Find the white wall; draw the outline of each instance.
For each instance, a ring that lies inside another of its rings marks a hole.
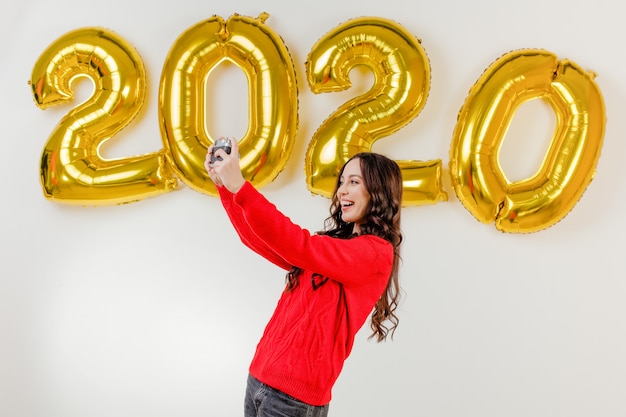
[[[596,79],[604,95],[608,120],[603,150],[595,178],[572,212],[554,227],[528,235],[504,234],[474,219],[456,197],[445,172],[448,202],[403,209],[405,239],[402,283],[406,294],[400,311],[401,323],[395,341],[382,344],[367,341],[364,328],[335,388],[331,416],[520,416],[626,416],[626,297],[624,153],[623,127],[626,60],[622,51],[626,36],[618,1],[585,2],[568,0],[512,2],[447,0],[409,3],[397,0],[301,2],[282,0],[211,2],[28,0],[2,8],[0,15],[0,118],[1,124],[0,295],[0,416],[22,417],[240,416],[248,363],[283,284],[283,273],[240,245],[217,200],[183,186],[175,192],[129,205],[89,208],[63,205],[44,199],[39,182],[38,159],[50,132],[69,107],[38,110],[27,86],[33,64],[50,42],[64,33],[83,26],[103,26],[118,32],[141,53],[148,71],[149,93],[143,114],[105,154],[111,158],[149,152],[162,148],[157,117],[158,78],[167,52],[178,35],[193,24],[214,15],[271,13],[266,23],[284,38],[296,65],[299,79],[300,125],[296,147],[283,173],[262,191],[294,220],[313,230],[321,229],[329,201],[306,191],[303,160],[306,146],[317,126],[352,93],[314,96],[303,78],[305,57],[313,44],[329,30],[350,18],[367,15],[392,18],[420,38],[432,65],[431,91],[426,107],[414,122],[375,148],[399,159],[442,159],[447,169],[449,147],[459,108],[479,75],[501,54],[519,48],[543,48],[599,74]],[[522,136],[545,136],[552,113],[539,107],[529,107],[517,115],[502,158],[509,173],[527,174],[541,157],[525,148]],[[242,135],[248,120],[238,110],[247,96],[244,77],[235,70],[221,73],[214,87],[220,104],[210,128],[212,134]]]

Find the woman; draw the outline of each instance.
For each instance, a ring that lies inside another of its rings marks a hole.
[[[355,335],[371,314],[372,336],[380,342],[393,334],[399,321],[395,314],[399,292],[398,276],[399,250],[402,239],[400,224],[402,189],[401,171],[394,161],[376,153],[360,153],[351,158],[340,170],[324,231],[313,234],[293,223],[244,179],[239,166],[237,141],[231,138],[232,149],[229,155],[222,148],[215,151],[216,161],[211,165],[212,145],[208,151],[205,166],[219,193],[221,201],[242,242],[251,249],[288,272],[285,289],[258,345],[250,367],[245,403],[245,417],[294,416],[327,416],[332,388],[352,348]]]

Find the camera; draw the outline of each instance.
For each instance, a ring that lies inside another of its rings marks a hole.
[[[215,143],[211,157],[210,162],[212,165],[217,160],[221,161],[223,159],[220,157],[215,155],[215,153],[218,149],[222,149],[228,154],[232,153],[231,152],[231,140],[228,138],[219,138]]]

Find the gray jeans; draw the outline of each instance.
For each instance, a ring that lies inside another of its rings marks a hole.
[[[250,374],[248,377],[244,408],[244,417],[327,417],[328,413],[329,405],[319,406],[313,406],[302,402],[280,391],[266,385],[259,381]]]

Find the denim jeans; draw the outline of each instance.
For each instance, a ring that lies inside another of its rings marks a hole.
[[[329,405],[319,406],[313,406],[302,402],[280,391],[266,385],[259,381],[250,374],[248,378],[244,407],[245,417],[327,417],[328,413]]]

